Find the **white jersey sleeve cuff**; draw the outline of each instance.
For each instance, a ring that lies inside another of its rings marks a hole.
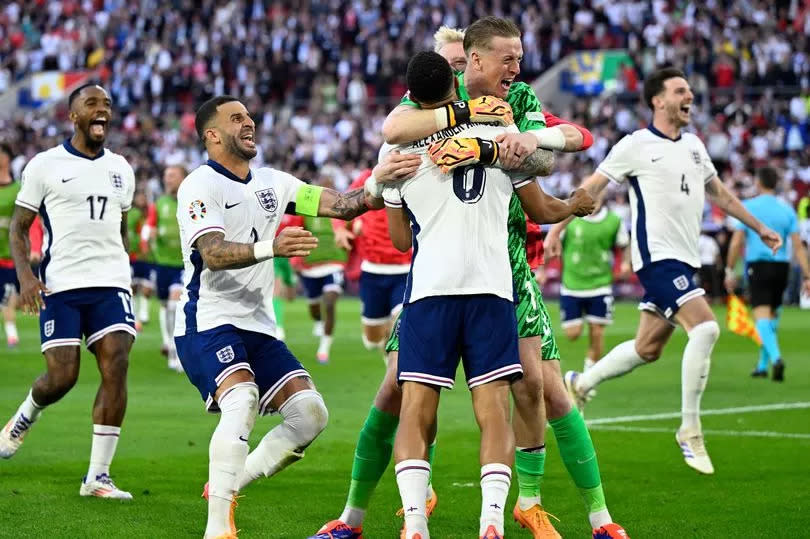
[[[36,206],[27,202],[17,199],[15,202],[15,204],[35,212],[39,212],[39,208]]]
[[[220,231],[218,232],[225,232],[225,229],[223,227],[215,226],[211,226],[199,230],[192,235],[188,242],[189,247],[192,247],[195,241],[201,236],[210,232]]]
[[[616,177],[612,174],[602,168],[597,168],[597,171],[605,176],[611,181],[615,183],[622,183],[622,179],[620,179]]]

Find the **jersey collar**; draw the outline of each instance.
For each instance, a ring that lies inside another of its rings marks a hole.
[[[679,141],[682,137],[681,133],[674,139],[672,139],[656,128],[654,126],[651,122],[647,128],[652,133],[657,136],[665,139],[671,141],[675,142]]]
[[[220,174],[233,181],[235,181],[241,184],[246,184],[250,182],[252,178],[252,172],[249,170],[247,177],[245,179],[241,179],[219,163],[211,159],[208,159],[206,164]]]
[[[104,148],[101,149],[100,152],[93,157],[91,157],[81,152],[74,147],[71,142],[70,138],[67,138],[63,144],[63,146],[67,152],[73,155],[90,160],[95,160],[103,156],[105,152]]]

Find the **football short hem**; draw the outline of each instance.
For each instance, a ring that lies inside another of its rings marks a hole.
[[[398,377],[398,381],[400,384],[406,381],[416,382],[428,385],[442,387],[449,389],[453,389],[455,381],[449,378],[416,372],[408,372],[402,371]]]
[[[308,303],[311,305],[315,304],[320,303],[323,297],[323,294],[320,295],[316,297],[308,298]]]
[[[255,374],[248,362],[240,362],[229,366],[218,374],[214,379],[217,389],[221,385],[224,380],[231,374],[239,370],[248,370],[255,379]]]
[[[522,366],[519,363],[502,367],[479,376],[468,379],[467,384],[470,390],[481,385],[505,378],[513,378],[515,374],[522,376],[523,372]]]
[[[81,339],[77,338],[66,338],[62,339],[56,339],[50,340],[46,342],[41,344],[41,352],[44,352],[49,349],[64,346],[81,346]]]
[[[706,291],[702,288],[697,288],[690,291],[676,299],[676,303],[678,307],[682,307],[686,303],[691,300],[697,297],[704,296]]]
[[[677,325],[665,311],[661,310],[658,306],[651,302],[640,302],[638,306],[638,311],[645,311],[650,312],[657,315],[666,321],[674,327]],[[666,309],[672,314],[670,309]]]
[[[311,377],[307,370],[303,369],[297,369],[287,373],[265,392],[259,400],[259,415],[266,415],[276,413],[277,409],[268,409],[270,402],[285,384],[291,379],[299,377]]]
[[[156,288],[152,281],[148,279],[140,278],[133,278],[132,281],[133,286],[139,286],[143,288],[146,288],[150,290],[154,290]]]
[[[324,293],[334,292],[338,294],[342,294],[343,292],[343,287],[340,285],[332,283],[333,284],[328,284],[324,286],[322,290],[323,290]]]
[[[93,344],[105,336],[116,331],[123,331],[130,334],[134,337],[137,337],[137,332],[131,325],[124,323],[116,323],[100,330],[91,335],[86,338],[86,345],[88,348]]]
[[[378,318],[368,318],[364,316],[361,316],[361,320],[363,325],[370,326],[380,326],[385,324],[391,320],[392,316],[388,315],[389,316]]]
[[[583,319],[582,317],[578,317],[578,318],[567,320],[561,322],[561,327],[565,329],[565,328],[572,327],[578,325],[582,325],[583,323]],[[587,316],[584,318],[587,319]]]
[[[592,315],[587,315],[584,317],[587,322],[592,323],[599,325],[613,325],[613,320],[609,318],[596,316]]]

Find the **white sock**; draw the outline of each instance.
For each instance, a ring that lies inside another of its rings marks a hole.
[[[586,372],[581,374],[577,380],[577,390],[584,393],[592,389],[604,380],[624,375],[637,367],[646,363],[636,352],[634,339],[622,343],[613,348],[607,355],[598,361]]]
[[[584,360],[583,368],[583,372],[587,372],[596,362],[592,359],[590,357],[586,357]]]
[[[347,505],[344,509],[339,518],[340,521],[353,528],[357,528],[362,526],[366,511],[367,510],[351,507]]]
[[[317,354],[324,354],[329,355],[329,354],[333,340],[332,336],[324,335],[320,337],[320,342]]]
[[[269,477],[304,457],[304,451],[326,426],[328,419],[328,412],[320,394],[314,390],[302,390],[290,396],[278,410],[284,421],[271,430],[248,456],[238,482],[238,490],[259,477]]]
[[[613,522],[607,508],[601,510],[589,513],[589,518],[590,524],[593,529],[597,529]]]
[[[254,424],[258,409],[258,388],[254,382],[237,383],[221,397],[218,403],[221,413],[219,422],[211,438],[209,449],[209,487],[208,518],[205,537],[215,537],[230,532],[230,508],[231,502],[238,491],[237,481],[244,468],[249,449],[247,441]]]
[[[18,333],[16,323],[13,321],[6,321],[4,325],[7,340],[19,340]]]
[[[313,325],[313,335],[318,337],[322,337],[324,334],[324,322],[319,320],[320,321],[315,321]]]
[[[137,295],[138,309],[138,318],[140,322],[144,323],[149,321],[149,307],[148,298],[142,295]]]
[[[165,320],[167,332],[168,360],[172,361],[173,360],[177,360],[177,355],[176,348],[173,336],[175,321],[177,301],[172,300],[168,300],[166,305],[165,316]]]
[[[166,305],[161,304],[159,311],[159,322],[162,341],[162,346],[169,348],[169,338],[170,336],[168,331],[167,320]]]
[[[695,325],[688,335],[688,341],[684,349],[682,364],[682,420],[681,429],[685,431],[692,431],[701,432],[701,426],[699,414],[701,397],[706,387],[710,365],[710,358],[714,345],[719,337],[720,329],[718,323],[712,320]]]
[[[14,415],[15,423],[11,430],[11,437],[16,438],[21,436],[30,429],[33,424],[38,418],[42,411],[45,407],[40,405],[35,402],[32,396],[32,391],[31,389],[25,399],[18,408]]]
[[[87,474],[87,480],[90,481],[103,474],[109,475],[110,465],[114,456],[119,438],[121,429],[120,427],[94,424],[89,468]]]
[[[482,504],[480,522],[479,536],[483,536],[490,525],[494,525],[500,535],[504,534],[504,508],[508,494],[511,481],[511,468],[505,464],[497,463],[492,463],[481,466],[481,478],[480,482],[482,494]]]
[[[430,474],[430,465],[427,461],[418,459],[409,459],[396,464],[395,469],[397,481],[405,515],[406,539],[410,539],[415,533],[421,534],[424,539],[429,539],[427,523],[425,494],[428,486]]]

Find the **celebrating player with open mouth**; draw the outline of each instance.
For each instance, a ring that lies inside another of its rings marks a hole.
[[[110,478],[109,470],[117,445],[126,408],[128,356],[136,334],[130,291],[131,280],[128,251],[127,213],[132,204],[135,185],[133,170],[124,158],[103,147],[112,115],[112,104],[107,91],[93,83],[77,88],[69,97],[70,118],[74,126],[74,135],[61,145],[36,155],[26,166],[11,225],[11,248],[21,288],[20,303],[23,309],[39,315],[42,343],[47,369],[34,383],[28,396],[0,434],[0,457],[9,458],[19,449],[25,435],[46,407],[60,400],[76,383],[79,371],[81,336],[96,357],[101,377],[101,383],[93,409],[93,436],[89,470],[80,487],[80,495],[131,500],[131,494],[119,489]],[[28,231],[38,213],[48,233],[38,279],[29,267]]]
[[[209,446],[208,520],[204,537],[229,539],[237,537],[232,513],[237,491],[256,478],[273,475],[304,456],[304,451],[326,426],[328,412],[306,370],[276,335],[276,324],[272,304],[274,282],[273,256],[307,256],[318,243],[311,233],[298,227],[288,227],[275,236],[285,212],[350,220],[368,210],[370,202],[361,188],[345,193],[306,184],[287,173],[270,168],[250,169],[250,161],[257,153],[254,122],[244,105],[232,96],[218,96],[207,101],[196,111],[195,127],[210,157],[207,163],[194,170],[182,183],[178,192],[178,215],[185,267],[184,286],[174,331],[178,356],[191,382],[199,389],[207,410],[221,414]],[[248,439],[257,416],[277,412],[284,420],[269,432],[249,455]]]

